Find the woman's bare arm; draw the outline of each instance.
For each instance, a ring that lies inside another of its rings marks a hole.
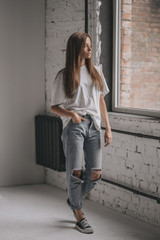
[[[71,120],[75,123],[81,122],[82,120],[85,121],[87,120],[85,119],[76,113],[72,111],[68,110],[62,108],[57,105],[53,105],[55,106],[51,106],[51,112],[52,112],[60,116],[69,117],[73,119]]]
[[[100,109],[101,115],[105,124],[106,128],[105,132],[104,137],[105,146],[109,145],[112,141],[112,134],[110,125],[109,121],[108,114],[106,106],[104,99],[104,97],[102,93],[100,96]]]

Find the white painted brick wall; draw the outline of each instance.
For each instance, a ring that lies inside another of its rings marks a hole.
[[[88,3],[88,31],[92,39],[93,44],[92,57],[93,63],[98,66],[99,65],[100,65],[101,46],[100,33],[101,35],[101,24],[99,20],[99,14],[100,10],[101,2],[97,0],[89,0]]]
[[[58,172],[51,169],[45,168],[45,182],[48,184],[50,184],[58,187],[64,190],[67,190],[66,185],[66,173],[64,172]]]
[[[134,136],[117,133],[113,132],[113,141],[111,145],[107,148],[103,150],[103,176],[110,179],[114,179],[116,181],[126,184],[131,187],[135,187],[134,186],[140,190],[145,191],[151,194],[153,193],[158,195],[158,188],[160,180],[160,176],[158,174],[158,169],[160,162],[157,152],[157,150],[160,145],[159,140],[141,138]]]
[[[87,198],[107,207],[117,210],[125,214],[127,214],[147,222],[149,222],[155,225],[160,226],[160,204],[157,204],[155,200],[152,200],[142,196],[134,194],[133,193],[126,190],[110,184],[102,182],[100,182],[89,194]]]
[[[85,11],[84,13],[85,5],[85,1],[71,0],[70,1],[64,0],[46,0],[46,112],[50,112],[51,91],[51,87],[54,79],[59,70],[63,68],[65,64],[65,51],[68,38],[73,33],[77,31],[84,31],[85,27]]]
[[[160,197],[160,143],[158,140],[141,138],[134,136],[113,132],[113,143],[108,147],[103,149],[103,177],[126,185]],[[51,86],[58,71],[64,66],[65,60],[65,49],[68,37],[75,31],[84,31],[84,1],[74,0],[70,1],[64,0],[47,0],[46,3],[46,112],[50,113]],[[88,196],[88,198],[104,206],[109,207],[138,218],[156,225],[160,225],[160,206],[153,200],[140,196],[121,188],[101,181],[97,185]],[[109,116],[112,129],[116,129],[155,136],[160,136],[160,121],[137,116],[114,113],[110,113]],[[93,56],[93,60],[95,64],[100,64],[99,59],[101,52],[101,44],[100,40],[101,26],[99,18],[100,1],[95,1],[89,0],[89,34],[91,35],[95,49]],[[46,183],[51,184],[66,190],[66,177],[65,173],[58,172],[45,168]]]

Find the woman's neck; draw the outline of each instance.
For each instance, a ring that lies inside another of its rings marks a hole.
[[[85,65],[85,58],[83,59],[81,59],[81,66]]]

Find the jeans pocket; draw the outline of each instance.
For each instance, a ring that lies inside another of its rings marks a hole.
[[[78,125],[76,124],[80,125],[79,124],[83,122],[81,121],[77,123],[74,123],[71,118],[70,123],[73,125]]]

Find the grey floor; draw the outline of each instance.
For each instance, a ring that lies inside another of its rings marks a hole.
[[[122,214],[113,210],[100,206],[88,200],[84,200],[84,207],[83,209],[87,216],[88,220],[95,230],[94,234],[87,235],[79,232],[74,228],[75,222],[72,212],[65,203],[66,197],[66,192],[50,185],[41,184],[39,185],[31,185],[12,187],[0,188],[0,240],[70,240],[74,239],[77,240],[81,239],[98,240],[160,240],[160,228],[151,225]]]

